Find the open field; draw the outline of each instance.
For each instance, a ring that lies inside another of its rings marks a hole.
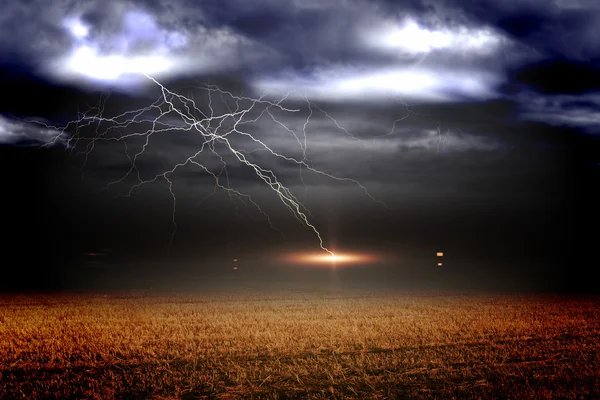
[[[402,294],[302,292],[207,294],[126,293],[5,295],[0,298],[0,399],[75,398],[100,399],[123,398],[356,398],[480,398],[489,399],[600,398],[600,298],[539,295],[473,295],[413,293]]]

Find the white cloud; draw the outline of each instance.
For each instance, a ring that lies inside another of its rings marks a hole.
[[[407,139],[402,141],[401,145],[408,148],[423,149],[428,148],[439,153],[451,151],[454,152],[460,152],[476,150],[477,151],[495,151],[502,147],[501,143],[495,140],[484,137],[451,130],[444,131],[436,129],[424,129],[421,135]]]
[[[416,22],[410,19],[406,19],[400,24],[393,22],[384,22],[374,29],[364,34],[363,42],[366,46],[383,51],[406,53],[414,55],[429,53],[436,50],[442,50],[447,52],[463,54],[467,53],[476,54],[487,54],[495,52],[504,39],[491,29],[478,29],[463,27],[453,29],[429,30],[421,26]]]
[[[397,96],[408,99],[426,101],[451,101],[463,96],[483,99],[494,97],[492,87],[497,83],[497,79],[494,75],[478,71],[444,70],[437,70],[430,68],[398,67],[385,69],[360,71],[345,68],[325,70],[321,71],[310,78],[286,77],[279,79],[262,80],[256,83],[257,89],[271,91],[279,94],[294,91],[296,95],[306,94],[309,98],[320,99],[345,100],[359,100]]]
[[[0,115],[0,143],[5,144],[35,143],[38,144],[65,144],[67,135],[63,132],[52,128],[48,128],[39,122],[31,121],[25,121],[10,119]]]
[[[596,94],[580,95],[563,95],[543,96],[533,93],[526,93],[518,96],[518,100],[522,107],[522,117],[556,126],[565,126],[577,128],[583,128],[595,133],[600,125],[600,95]],[[579,106],[582,102],[588,102],[588,107]]]
[[[362,25],[357,39],[360,46],[364,47],[375,56],[383,55],[390,61],[377,67],[367,64],[362,68],[350,64],[342,65],[330,64],[321,68],[310,76],[289,74],[285,76],[263,78],[256,82],[258,89],[285,93],[290,91],[305,92],[310,98],[346,101],[350,100],[383,99],[390,96],[399,96],[407,100],[426,101],[453,101],[465,98],[484,100],[496,97],[495,88],[503,78],[497,62],[489,62],[510,41],[490,28],[469,28],[465,26],[447,26],[436,30],[423,28],[414,20],[407,18],[400,22],[378,17]]]
[[[152,15],[135,9],[131,9],[120,14],[118,28],[107,33],[94,32],[80,20],[78,16],[68,16],[62,24],[72,38],[73,48],[48,62],[46,72],[54,78],[65,81],[80,81],[122,86],[133,86],[150,83],[144,74],[160,79],[192,71],[201,72],[218,69],[224,65],[234,66],[232,60],[243,39],[225,29],[209,30],[200,25],[192,32],[176,28],[168,29],[160,26]]]

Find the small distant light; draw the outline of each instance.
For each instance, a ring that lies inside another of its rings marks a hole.
[[[238,260],[237,259],[233,259],[233,262],[237,262]]]
[[[235,266],[234,265],[233,270],[238,270],[238,268],[239,267]]]
[[[440,267],[442,266],[442,265],[441,261],[440,263],[437,264],[439,268]]]
[[[94,257],[104,256],[108,253],[104,253],[100,252],[101,253],[94,252],[91,252],[87,253],[87,256],[92,257]]]
[[[443,256],[443,252],[437,252],[437,256],[439,257]]]

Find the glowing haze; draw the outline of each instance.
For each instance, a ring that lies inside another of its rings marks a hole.
[[[381,258],[373,254],[353,253],[339,252],[335,251],[333,254],[313,253],[298,253],[285,256],[283,260],[292,264],[305,264],[317,266],[338,266],[358,264],[362,265],[369,264],[374,262],[381,261]]]

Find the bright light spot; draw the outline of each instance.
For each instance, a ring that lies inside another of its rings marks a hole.
[[[326,262],[329,261],[333,263],[340,262],[342,262],[348,258],[348,256],[344,256],[332,254],[333,255],[324,256],[323,260]]]
[[[321,252],[317,253],[299,253],[290,255],[285,257],[285,261],[293,263],[308,264],[326,264],[330,265],[349,264],[364,264],[373,262],[379,260],[376,256],[371,254],[355,253],[339,253],[329,254]]]
[[[442,266],[442,265],[441,261],[440,263],[437,264],[439,268],[440,267]]]
[[[443,256],[443,252],[437,252],[437,256],[439,257]]]
[[[65,20],[64,25],[74,37],[78,39],[82,39],[88,36],[89,32],[88,27],[84,25],[79,19],[72,18]]]

